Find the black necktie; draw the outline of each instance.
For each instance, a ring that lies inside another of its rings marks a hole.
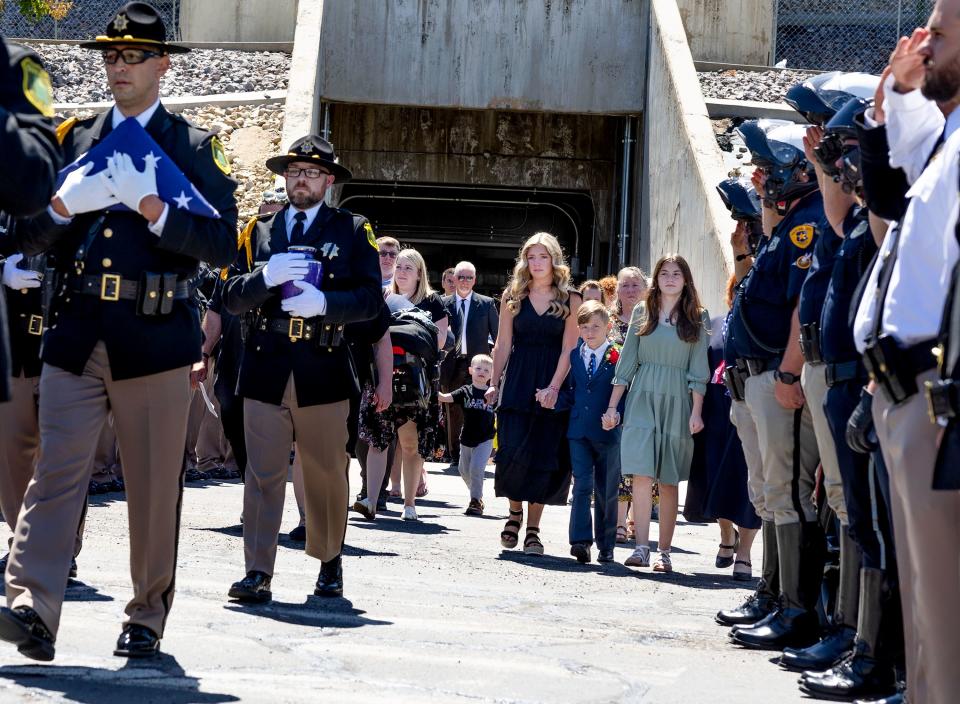
[[[305,228],[304,223],[306,219],[306,213],[299,211],[295,213],[294,219],[295,221],[290,238],[290,245],[300,245],[304,239]]]

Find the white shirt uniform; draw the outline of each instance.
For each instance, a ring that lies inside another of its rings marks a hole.
[[[910,201],[902,222],[892,226],[886,237],[864,293],[857,315],[854,330],[857,347],[862,352],[873,327],[879,273],[884,259],[892,253],[892,227],[901,227],[896,260],[882,313],[881,332],[894,337],[901,344],[907,346],[935,337],[939,332],[944,302],[949,288],[952,270],[960,255],[960,250],[954,232],[960,206],[958,160],[960,149],[960,110],[955,110],[945,122],[936,120],[929,106],[939,113],[934,102],[924,99],[918,91],[902,95],[890,91],[886,108],[892,124],[903,126],[888,132],[892,167],[904,169],[908,177],[917,176],[907,194]],[[923,164],[939,137],[938,127],[942,127],[946,142],[924,170]],[[906,129],[911,119],[917,120],[913,130]],[[913,152],[903,144],[914,144]]]

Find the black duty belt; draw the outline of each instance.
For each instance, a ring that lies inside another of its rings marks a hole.
[[[766,359],[744,358],[737,360],[738,368],[746,372],[747,376],[757,376],[766,372],[774,370],[778,368],[781,361],[780,357]]]
[[[867,378],[868,374],[865,365],[859,360],[839,363],[828,363],[826,366],[826,383],[828,387],[832,387],[838,384],[854,380],[863,380]]]
[[[135,300],[141,299],[141,286],[140,282],[130,280],[114,274],[104,274],[100,275],[83,275],[74,286],[74,292],[95,296],[104,301]],[[175,287],[163,291],[157,290],[150,290],[145,293],[150,298],[164,297],[175,300],[182,300],[191,297],[191,286],[188,280],[176,282]]]
[[[925,340],[908,347],[901,347],[892,336],[885,335],[866,348],[864,355],[864,363],[870,378],[878,383],[886,392],[893,403],[901,403],[918,392],[916,376],[933,368],[937,365],[933,350],[936,345],[936,339]]]
[[[260,330],[277,333],[289,338],[293,343],[301,339],[314,341],[318,346],[327,347],[339,347],[343,342],[343,324],[324,323],[322,318],[312,318],[308,319],[292,317],[290,318],[278,318],[262,319],[259,326]]]
[[[815,322],[800,326],[801,343],[801,349],[805,362],[813,364],[821,363],[824,361],[821,353],[819,324]]]

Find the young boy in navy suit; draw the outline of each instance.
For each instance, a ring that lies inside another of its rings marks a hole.
[[[569,528],[570,552],[580,563],[588,563],[591,558],[591,546],[595,537],[599,553],[597,562],[613,562],[617,523],[617,491],[620,478],[620,427],[603,430],[601,419],[609,404],[614,373],[620,347],[607,341],[609,313],[599,301],[592,300],[582,303],[577,314],[581,341],[571,353],[571,367],[558,406],[571,409],[568,434],[574,482]],[[594,514],[591,526],[591,497],[594,497]]]

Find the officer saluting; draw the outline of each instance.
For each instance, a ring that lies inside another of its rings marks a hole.
[[[0,179],[0,210],[11,216],[27,216],[36,214],[46,207],[53,192],[57,172],[62,165],[62,157],[51,120],[53,113],[53,94],[51,81],[39,58],[33,51],[0,39],[0,131],[0,152],[3,156],[5,166],[18,177]],[[0,286],[0,402],[10,399],[10,361],[7,338],[3,286]],[[0,267],[4,260],[0,255]]]
[[[117,104],[109,111],[62,130],[64,156],[71,162],[97,144],[125,119],[133,116],[219,214],[220,218],[201,217],[181,207],[168,205],[157,196],[156,163],[145,159],[143,172],[126,157],[111,161],[109,176],[72,171],[45,212],[21,224],[16,237],[28,256],[49,250],[57,257],[60,276],[43,345],[40,396],[41,458],[25,496],[6,576],[8,608],[0,609],[0,636],[34,659],[51,660],[77,525],[83,508],[97,439],[110,407],[114,413],[127,490],[133,593],[115,655],[137,657],[156,654],[173,598],[182,483],[181,470],[190,392],[189,367],[202,359],[199,317],[189,284],[202,260],[214,266],[227,266],[236,256],[235,184],[216,138],[166,111],[159,101],[160,80],[170,66],[169,54],[188,50],[166,42],[164,24],[155,10],[145,3],[127,3],[110,22],[105,35],[81,46],[102,52],[108,82]],[[130,210],[107,210],[120,202]]]
[[[343,335],[344,324],[372,319],[383,305],[377,247],[372,228],[365,218],[322,203],[329,186],[351,179],[350,171],[337,163],[332,146],[322,138],[311,135],[295,141],[286,154],[268,159],[267,168],[285,177],[289,204],[278,212],[256,219],[246,227],[241,253],[223,290],[224,305],[233,314],[246,314],[249,322],[237,393],[244,398],[244,418],[248,463],[244,492],[244,534],[246,577],[230,587],[229,597],[250,602],[269,602],[291,443],[295,440],[302,458],[305,489],[306,553],[322,561],[315,592],[319,596],[342,595],[341,551],[345,532],[348,500],[347,420],[350,396],[358,393],[356,376]],[[318,287],[303,281],[311,265],[302,253],[287,252],[293,246],[312,248],[322,268]],[[285,299],[281,297],[281,286],[287,289]]]

